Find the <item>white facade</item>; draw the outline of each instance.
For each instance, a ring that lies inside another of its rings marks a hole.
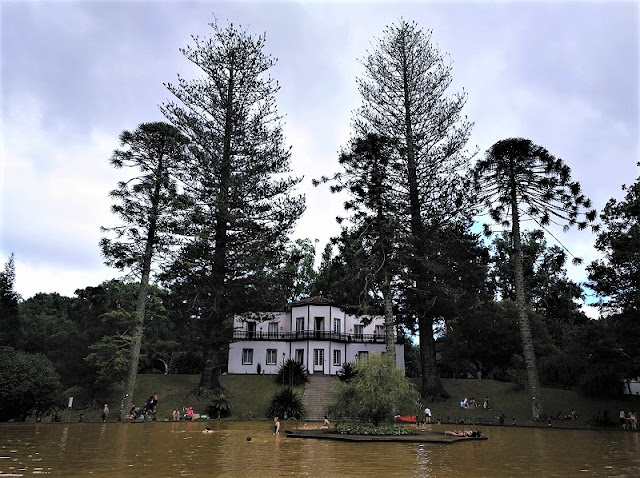
[[[332,305],[329,300],[315,297],[292,304],[289,311],[259,314],[254,314],[250,317],[238,316],[234,317],[234,331],[229,350],[228,373],[235,374],[257,374],[259,368],[263,374],[275,374],[283,363],[292,358],[305,365],[310,374],[319,373],[334,376],[342,367],[343,363],[357,361],[369,354],[385,352],[384,318],[380,316],[367,317],[365,322],[370,321],[368,325],[363,325],[363,317],[347,314],[339,307]],[[403,345],[396,345],[396,366],[403,370],[405,366]]]

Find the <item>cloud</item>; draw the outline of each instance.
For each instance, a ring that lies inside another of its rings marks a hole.
[[[312,188],[311,179],[336,172],[338,152],[349,140],[351,113],[360,103],[355,80],[362,72],[360,61],[389,24],[403,17],[426,30],[433,28],[433,40],[453,61],[453,82],[449,93],[465,90],[469,96],[464,112],[475,125],[469,146],[485,150],[497,141],[514,135],[528,137],[568,163],[586,193],[600,209],[609,197],[622,197],[620,186],[637,178],[639,117],[639,8],[636,2],[595,3],[451,2],[355,2],[350,4],[317,2],[4,2],[0,3],[2,129],[4,157],[0,227],[0,254],[16,253],[18,290],[24,295],[39,290],[72,290],[118,275],[102,266],[98,246],[100,225],[114,225],[108,194],[121,176],[107,164],[120,132],[147,121],[164,120],[157,106],[171,98],[163,82],[175,82],[177,74],[188,76],[200,73],[177,50],[193,43],[190,34],[209,35],[209,22],[241,24],[253,33],[267,32],[266,51],[280,60],[272,73],[283,87],[277,96],[279,111],[285,115],[285,139],[292,147],[292,175],[306,177],[298,189],[307,195],[307,211],[296,227],[296,237],[319,238],[320,246],[339,231],[334,219],[341,211],[342,199],[330,194],[327,187]],[[557,236],[575,254],[589,262],[596,254],[591,233],[574,231]],[[569,272],[582,280],[585,272],[577,267]]]

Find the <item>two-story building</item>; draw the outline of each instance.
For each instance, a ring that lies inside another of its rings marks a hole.
[[[312,297],[290,304],[286,311],[238,316],[234,317],[234,326],[233,337],[229,347],[228,373],[237,374],[257,374],[259,370],[266,374],[276,374],[281,365],[289,359],[293,359],[306,366],[310,374],[335,375],[345,362],[356,362],[364,358],[369,354],[385,352],[384,316],[363,317],[348,314],[329,300],[321,297]],[[396,345],[396,361],[397,367],[404,370],[405,365],[403,345]]]

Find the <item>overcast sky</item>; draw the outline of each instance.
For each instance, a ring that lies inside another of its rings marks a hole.
[[[464,88],[469,97],[464,112],[475,125],[469,146],[484,151],[501,138],[523,136],[544,147],[570,165],[574,177],[599,210],[610,197],[622,198],[621,184],[631,184],[638,177],[639,139],[639,2],[373,2],[245,2],[131,1],[33,2],[0,0],[0,74],[2,151],[0,229],[0,258],[3,263],[15,252],[16,289],[25,299],[38,292],[56,292],[71,296],[74,291],[121,275],[102,265],[99,249],[100,227],[114,225],[108,194],[120,176],[108,163],[120,132],[144,122],[164,120],[157,106],[171,98],[162,82],[174,82],[178,73],[189,76],[194,70],[178,49],[191,44],[191,34],[208,35],[214,15],[223,26],[228,21],[267,35],[266,52],[279,59],[272,73],[282,86],[277,98],[279,112],[285,115],[285,134],[292,151],[292,173],[305,176],[299,190],[307,195],[307,211],[297,226],[296,237],[317,238],[319,251],[339,229],[334,220],[342,204],[324,188],[313,188],[310,180],[337,170],[337,151],[349,141],[351,112],[361,104],[355,80],[363,72],[359,61],[385,26],[402,18],[415,21],[422,29],[433,29],[433,41],[453,60],[453,93]],[[556,234],[573,254],[590,261],[597,257],[592,233],[585,231]],[[585,280],[584,267],[569,269],[574,280]]]

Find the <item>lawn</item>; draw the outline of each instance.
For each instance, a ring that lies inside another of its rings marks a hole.
[[[159,395],[158,412],[158,420],[168,419],[175,408],[182,411],[183,407],[192,406],[196,413],[205,414],[209,402],[207,397],[197,395],[200,375],[165,375],[145,374],[137,377],[134,399],[135,405],[143,405],[148,397],[156,393]],[[255,419],[265,419],[267,411],[272,395],[282,387],[276,383],[273,375],[222,375],[220,379],[221,385],[227,390],[232,407],[231,419],[245,419],[250,416]],[[94,401],[83,408],[85,421],[99,420],[103,404],[108,402],[110,409],[110,420],[115,420],[122,400],[122,387],[116,387],[103,399]],[[301,396],[303,392],[303,387],[292,387]],[[80,410],[73,413],[76,417]]]
[[[518,425],[534,425],[530,417],[531,409],[527,391],[515,390],[512,384],[490,380],[462,379],[442,379],[451,397],[447,400],[430,404],[433,420],[452,421],[461,418],[469,419],[475,422],[480,418],[498,423],[497,416],[503,413],[506,417],[506,424],[511,426],[514,416]],[[589,398],[576,391],[547,388],[543,388],[543,401],[546,414],[554,416],[560,411],[567,416],[573,408],[577,412],[578,420],[553,420],[553,427],[587,427],[586,420],[595,417],[602,418],[606,410],[612,425],[616,424],[619,411],[640,410],[640,397],[636,396],[613,400]],[[196,413],[205,413],[209,399],[196,393],[199,380],[199,375],[138,375],[134,402],[142,406],[147,398],[157,392],[159,396],[158,420],[169,418],[172,410],[192,406]],[[250,414],[252,419],[266,419],[266,413],[271,397],[281,386],[275,383],[274,375],[223,375],[219,379],[229,394],[232,410],[231,419],[247,419]],[[122,396],[121,389],[115,389],[102,399],[96,400],[85,408],[85,421],[100,420],[100,411],[104,402],[108,403],[111,409],[110,420],[115,420]],[[465,398],[474,398],[480,407],[475,409],[460,409],[459,402]],[[485,397],[489,397],[491,409],[486,411],[481,406]],[[301,397],[304,387],[293,387]],[[412,379],[418,390],[421,379]],[[79,410],[74,409],[73,416],[77,417]]]

